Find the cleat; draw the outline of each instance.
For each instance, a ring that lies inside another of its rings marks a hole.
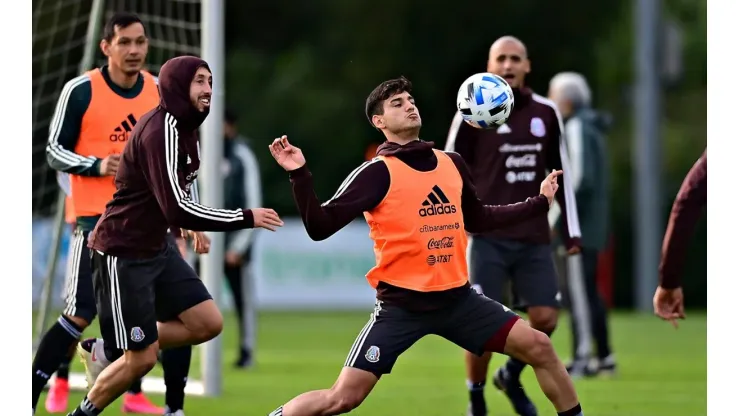
[[[185,414],[183,410],[182,409],[178,410],[175,412],[169,412],[171,411],[167,408],[165,408],[165,412],[163,416],[185,416]]]
[[[94,385],[95,381],[99,375],[110,363],[105,356],[102,348],[101,348],[103,340],[88,339],[78,343],[77,350],[85,369],[88,390]]]
[[[57,378],[49,390],[45,403],[45,409],[49,414],[63,413],[67,410],[69,395],[69,389],[70,391],[68,380]]]
[[[508,377],[508,374],[505,368],[499,368],[494,377],[493,382],[495,387],[506,395],[513,407],[517,415],[522,416],[537,416],[537,411],[534,405],[527,396],[521,384],[518,380],[513,380]]]
[[[131,393],[126,393],[123,398],[122,411],[124,413],[159,415],[165,414],[165,409],[155,405],[142,393],[133,394]]]

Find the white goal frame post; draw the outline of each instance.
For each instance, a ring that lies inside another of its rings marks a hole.
[[[209,116],[201,128],[202,145],[201,200],[205,205],[219,207],[223,205],[222,181],[219,167],[221,162],[223,147],[224,83],[224,0],[201,0],[201,57],[207,61],[213,74],[213,93]],[[45,331],[48,324],[58,257],[63,236],[65,195],[60,189],[54,220],[54,225],[43,289],[35,330],[36,340]],[[189,395],[219,396],[222,391],[222,355],[221,336],[201,345],[201,380],[189,379],[185,392]],[[211,233],[210,253],[201,257],[203,280],[218,305],[221,297],[221,282],[223,278],[225,247],[223,233]],[[99,35],[105,14],[105,0],[94,0],[86,33],[84,54],[79,66],[79,74],[93,67],[99,43]],[[163,379],[156,377],[145,377],[141,386],[145,392],[164,393],[165,387]],[[73,373],[69,375],[70,387],[76,390],[83,390],[87,388],[84,375]]]

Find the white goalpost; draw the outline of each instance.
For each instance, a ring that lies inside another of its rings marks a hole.
[[[37,312],[34,333],[35,341],[47,329],[51,312],[60,310],[66,258],[66,245],[69,233],[64,220],[64,196],[55,180],[55,174],[46,163],[45,150],[49,124],[62,88],[67,81],[87,70],[105,62],[99,48],[102,25],[116,11],[136,12],[144,21],[150,41],[147,69],[156,75],[166,59],[185,54],[199,55],[209,62],[214,77],[214,90],[210,115],[201,129],[203,161],[200,175],[202,186],[201,198],[206,205],[221,206],[223,201],[219,168],[222,156],[224,96],[224,41],[224,5],[222,0],[33,0],[33,65],[33,184],[34,308]],[[188,395],[219,396],[222,389],[222,356],[221,343],[219,337],[195,349],[201,353],[201,381],[191,377],[185,390]],[[223,272],[224,242],[222,233],[212,233],[211,254],[202,257],[202,278],[215,300],[219,301]],[[165,389],[163,378],[146,376],[141,386],[145,392],[163,393]],[[83,374],[72,373],[69,381],[72,389],[87,389]]]

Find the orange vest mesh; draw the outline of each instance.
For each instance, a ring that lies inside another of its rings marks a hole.
[[[87,72],[91,82],[92,96],[89,106],[83,117],[79,137],[74,152],[83,156],[94,156],[102,159],[111,154],[121,154],[135,124],[143,115],[159,104],[159,94],[153,75],[142,71],[144,78],[143,90],[135,98],[127,99],[116,94],[107,84],[100,70],[96,69]],[[93,177],[71,175],[71,192],[77,217],[101,215],[116,190],[113,176]]]
[[[416,171],[395,157],[380,157],[387,165],[390,175],[389,191],[381,203],[374,209],[364,214],[370,229],[370,237],[374,242],[376,265],[366,275],[370,285],[375,289],[380,281],[402,288],[423,292],[441,291],[463,286],[468,280],[466,257],[467,238],[464,228],[461,205],[462,179],[454,163],[444,152],[435,150],[438,162],[436,169],[428,172]]]

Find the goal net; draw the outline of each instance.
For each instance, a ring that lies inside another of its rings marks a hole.
[[[201,23],[201,0],[33,0],[32,37],[33,41],[32,62],[32,119],[32,141],[33,163],[32,178],[33,194],[33,305],[38,314],[34,336],[48,328],[47,311],[61,311],[70,227],[63,224],[64,202],[57,179],[57,174],[47,164],[45,151],[49,128],[56,104],[65,82],[85,71],[105,63],[99,44],[104,24],[116,11],[135,12],[143,20],[150,41],[146,69],[156,75],[166,59],[185,54],[200,55]],[[165,387],[161,379],[148,377],[143,384],[144,391],[163,392]],[[203,394],[203,384],[191,377],[186,391],[190,394]],[[86,388],[82,374],[70,374],[70,385],[74,388]]]

